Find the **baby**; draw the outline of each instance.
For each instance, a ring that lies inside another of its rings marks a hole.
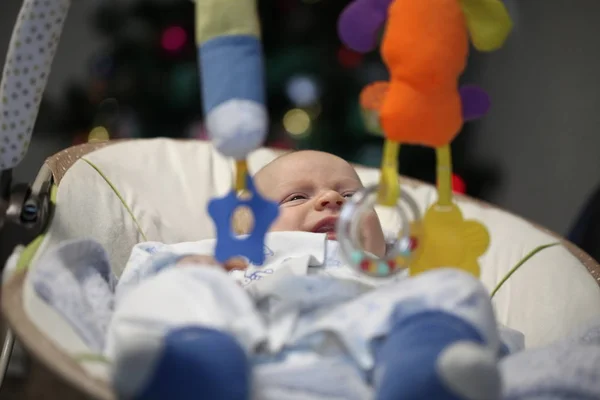
[[[501,386],[497,363],[500,354],[511,350],[501,343],[488,292],[476,278],[455,269],[439,269],[408,279],[404,274],[385,279],[372,279],[345,266],[336,241],[335,225],[343,203],[363,186],[353,167],[342,159],[323,152],[300,151],[277,158],[257,173],[254,180],[261,193],[279,204],[280,214],[266,238],[264,266],[249,265],[243,260],[233,260],[221,266],[212,259],[214,240],[178,244],[142,243],[135,247],[116,289],[115,310],[108,332],[106,354],[114,363],[113,384],[120,398],[237,399],[386,399],[492,400],[500,398]],[[386,253],[386,243],[377,215],[372,211],[361,223],[361,237],[364,250],[381,257]],[[240,233],[248,232],[252,221],[242,215],[235,223]]]

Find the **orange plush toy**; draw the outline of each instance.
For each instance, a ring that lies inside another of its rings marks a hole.
[[[395,0],[388,9],[387,29],[382,43],[381,54],[390,71],[391,79],[387,95],[381,106],[380,113],[381,125],[387,138],[397,142],[438,147],[449,143],[460,130],[462,123],[461,99],[457,89],[458,79],[465,67],[468,54],[468,36],[465,27],[465,18],[457,0]]]
[[[437,147],[449,144],[459,132],[464,121],[482,116],[487,110],[487,97],[480,91],[469,88],[459,91],[458,80],[465,68],[469,49],[469,37],[477,50],[492,51],[501,47],[513,26],[503,4],[497,0],[355,0],[344,11],[340,18],[338,28],[341,39],[349,47],[357,51],[364,52],[374,49],[379,30],[385,25],[381,48],[381,54],[390,72],[389,93],[381,95],[381,82],[376,89],[367,86],[364,91],[375,90],[380,93],[377,110],[373,109],[374,104],[361,102],[365,109],[376,112],[386,138],[395,142]],[[369,93],[364,93],[363,99],[374,98]]]

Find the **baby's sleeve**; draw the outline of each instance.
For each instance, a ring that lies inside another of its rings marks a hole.
[[[523,333],[514,329],[508,327],[502,324],[498,324],[498,331],[502,346],[501,351],[501,355],[504,356],[518,352],[519,352],[525,349],[525,337]]]
[[[190,255],[212,255],[213,241],[207,240],[196,242],[190,242],[175,244],[166,244],[158,242],[146,242],[140,243],[134,246],[122,274],[118,280],[115,289],[115,302],[119,301],[125,293],[136,286],[147,277],[155,275],[163,269],[174,265],[183,257]]]
[[[115,301],[117,302],[125,292],[134,287],[144,278],[152,274],[151,270],[152,260],[158,254],[170,254],[166,250],[168,246],[162,243],[156,242],[146,242],[137,244],[133,247],[129,258],[121,275],[118,279],[115,289]]]

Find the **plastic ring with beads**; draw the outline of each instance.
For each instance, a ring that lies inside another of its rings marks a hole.
[[[372,212],[377,203],[377,185],[373,185],[356,192],[344,205],[337,223],[336,234],[344,258],[351,267],[362,273],[375,278],[386,278],[407,270],[418,249],[419,242],[421,217],[418,207],[414,199],[402,191],[394,210],[399,214],[401,222],[400,229],[393,242],[388,244],[386,253],[384,258],[380,258],[365,251],[360,242],[361,235],[360,230],[362,218],[366,212]],[[412,219],[409,219],[409,214],[412,214]]]

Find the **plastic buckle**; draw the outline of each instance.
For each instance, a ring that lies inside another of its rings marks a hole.
[[[20,183],[12,185],[12,170],[3,171],[0,177],[0,189],[1,193],[0,202],[0,230],[8,229],[9,227],[17,227],[24,232],[27,239],[32,239],[42,232],[49,220],[50,206],[51,173],[43,169],[32,185]]]

